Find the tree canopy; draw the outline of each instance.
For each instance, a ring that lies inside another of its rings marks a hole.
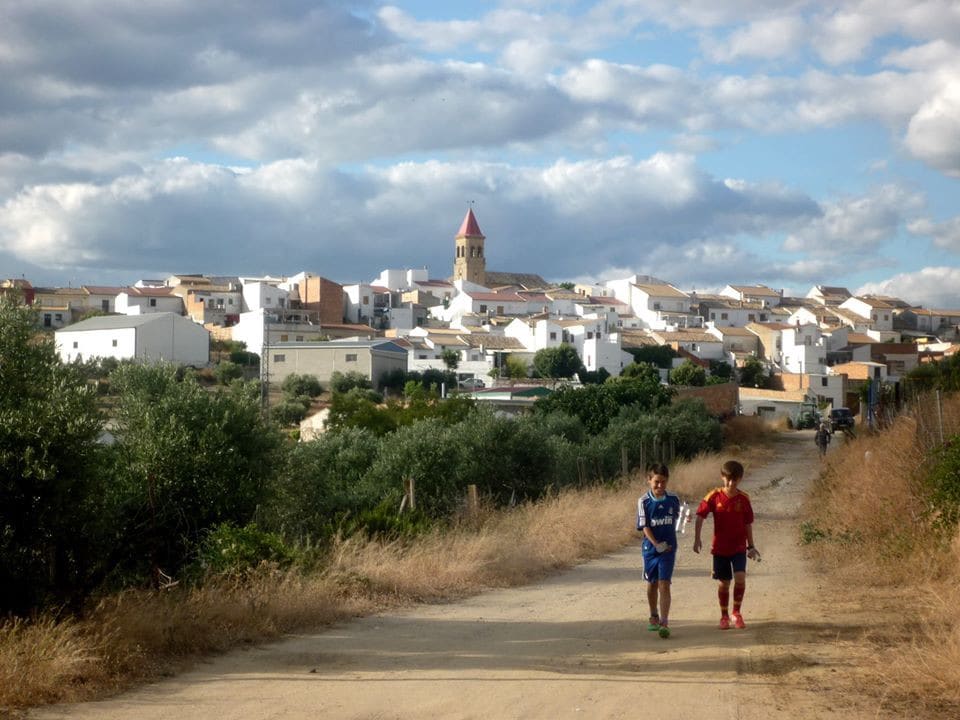
[[[533,360],[533,367],[538,376],[544,378],[570,378],[575,374],[581,371],[583,364],[575,348],[571,345],[564,343],[557,347],[541,349],[535,353]]]

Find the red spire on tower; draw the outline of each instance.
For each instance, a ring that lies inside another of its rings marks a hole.
[[[468,210],[461,225],[456,237],[484,237],[480,229],[474,214],[472,208],[468,208]]]

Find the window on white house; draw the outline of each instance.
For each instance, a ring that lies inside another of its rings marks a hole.
[[[587,339],[593,339],[593,337],[594,333],[592,331],[588,331],[587,334]]]
[[[300,335],[298,335],[294,337],[297,342],[301,342],[304,340],[304,336]]]
[[[827,387],[828,385],[828,378],[826,377],[822,377],[821,380],[821,384],[823,387]]]
[[[727,320],[728,318],[728,313],[721,313],[721,320]]]
[[[364,305],[368,305],[370,301],[369,300],[369,296],[365,294],[362,298],[362,304]]]
[[[549,336],[550,340],[556,340],[556,336],[557,337],[555,330],[554,332],[550,332]]]
[[[481,304],[479,307],[479,312],[482,313],[486,313],[487,311],[487,307],[485,304]]]
[[[102,300],[101,303],[101,310],[104,312],[109,312],[109,300]]]
[[[150,298],[149,301],[149,306],[151,307],[155,307],[157,306],[157,302],[156,298]]]
[[[62,321],[63,317],[61,313],[56,313],[55,316],[55,320],[59,322],[60,321]]]
[[[78,342],[76,341],[74,341],[72,345],[73,349],[77,349],[78,347]]]
[[[499,315],[503,315],[504,313],[504,306],[497,306],[497,314]]]
[[[356,362],[358,357],[357,354],[353,353],[348,353],[345,357],[345,361],[348,362]]]
[[[281,334],[280,337],[280,341],[283,342],[287,342],[289,338],[288,334]]]
[[[112,342],[112,347],[117,347],[118,345],[118,341],[115,339],[113,339]]]
[[[286,359],[285,354],[274,354],[273,358],[273,362],[278,363],[282,363],[286,361]]]

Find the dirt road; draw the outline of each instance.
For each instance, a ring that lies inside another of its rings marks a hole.
[[[848,661],[859,629],[825,616],[817,591],[818,579],[802,558],[797,545],[797,511],[819,462],[809,431],[783,437],[778,460],[748,476],[744,484],[757,510],[755,537],[764,561],[750,564],[744,610],[747,630],[718,631],[715,584],[708,578],[709,554],[692,554],[692,524],[684,537],[674,581],[671,639],[663,640],[645,629],[646,606],[638,545],[528,587],[490,592],[456,604],[419,607],[356,621],[316,634],[295,636],[273,644],[220,657],[188,673],[102,702],[35,710],[32,719],[70,718],[159,720],[306,719],[396,720],[412,718],[708,718],[753,719],[876,718],[870,702],[838,689],[838,679],[855,671]],[[630,522],[632,508],[625,508],[625,521]]]

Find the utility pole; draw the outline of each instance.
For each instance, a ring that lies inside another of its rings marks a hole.
[[[270,376],[269,323],[267,310],[263,308],[263,335],[260,366],[261,372],[261,407],[263,418],[269,418],[269,390]]]

